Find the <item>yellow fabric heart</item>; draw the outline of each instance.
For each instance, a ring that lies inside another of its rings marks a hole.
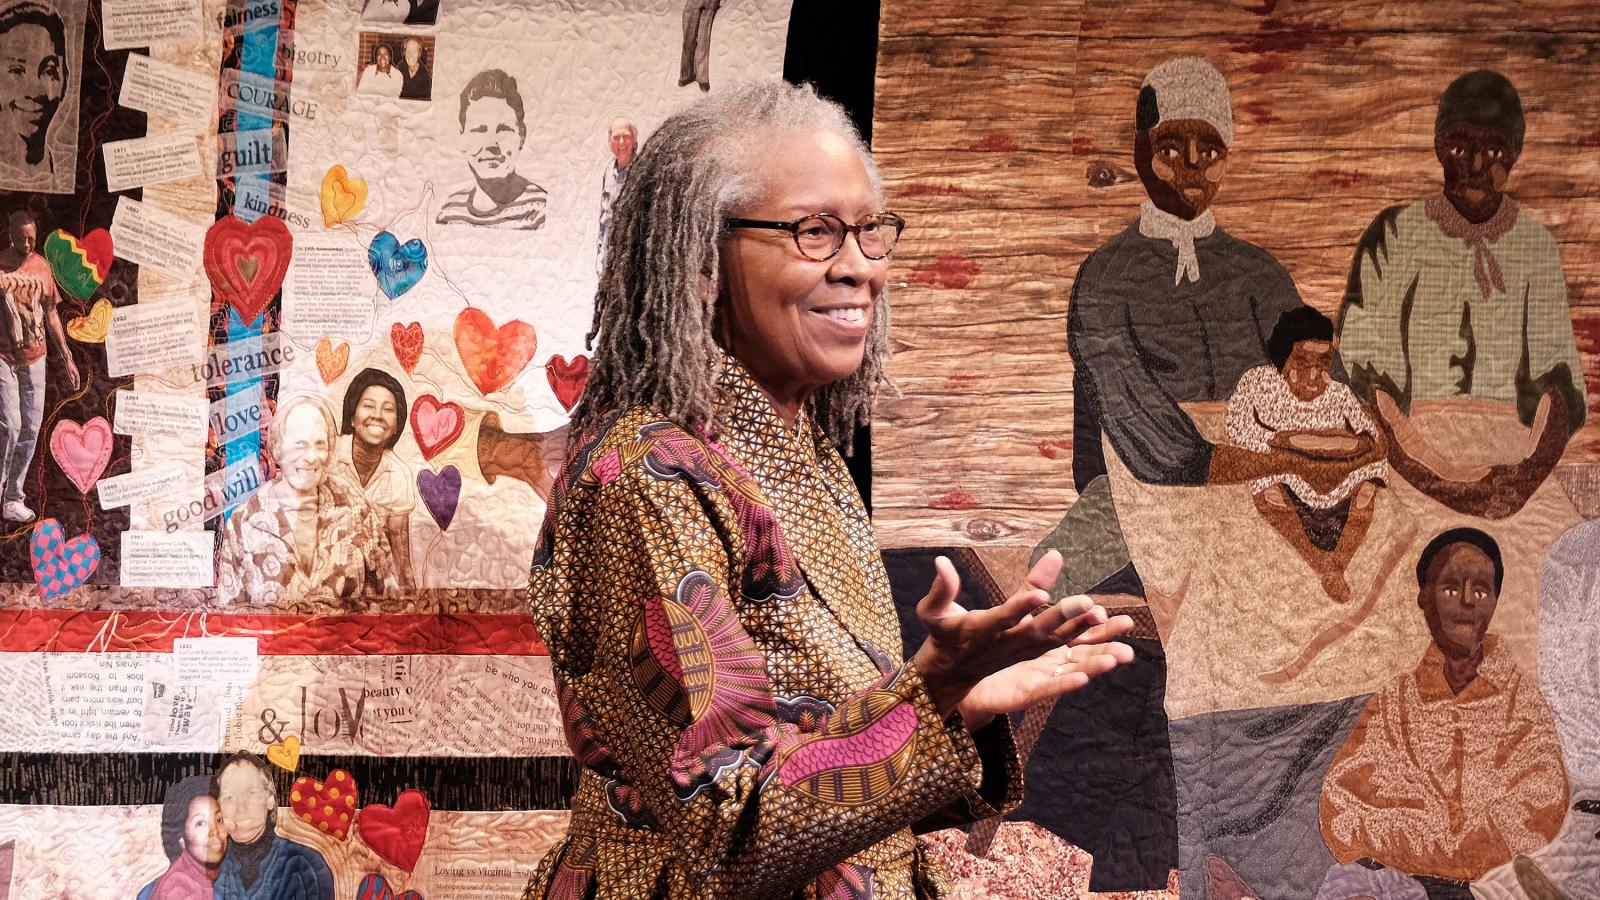
[[[297,770],[301,752],[301,742],[298,736],[291,735],[286,737],[280,742],[273,744],[268,747],[266,755],[269,762],[291,773]]]
[[[66,328],[68,335],[75,340],[85,343],[103,343],[107,336],[111,322],[113,309],[112,305],[107,299],[100,299],[94,303],[88,315],[71,319]]]
[[[325,226],[330,227],[350,221],[363,209],[369,190],[366,181],[361,179],[351,179],[342,165],[334,165],[325,175],[321,184],[321,205]]]
[[[342,341],[335,346],[326,336],[319,340],[315,353],[316,363],[325,384],[330,384],[346,371],[350,354],[350,345]]]

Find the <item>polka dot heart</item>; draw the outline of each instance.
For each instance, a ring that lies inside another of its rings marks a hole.
[[[290,797],[290,807],[297,818],[342,841],[347,838],[358,807],[359,795],[355,779],[343,769],[335,769],[323,780],[314,780],[308,776],[297,778],[293,784]]]

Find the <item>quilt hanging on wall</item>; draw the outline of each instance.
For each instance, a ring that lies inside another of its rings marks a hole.
[[[538,858],[562,833],[572,777],[545,650],[523,610],[528,563],[588,361],[584,343],[609,212],[638,146],[673,108],[736,80],[781,75],[789,0],[720,4],[715,0],[161,0],[0,0],[0,511],[0,675],[7,719],[0,729],[0,898],[131,898],[212,896],[203,867],[220,865],[217,896],[498,899],[519,894]]]
[[[1021,723],[1038,740],[1026,769],[1028,799],[1011,821],[940,843],[965,895],[1016,900],[1082,890],[1117,896],[1292,900],[1600,898],[1600,231],[1600,123],[1581,86],[1594,81],[1600,37],[1589,3],[1059,0],[973,16],[970,3],[885,2],[875,134],[895,207],[913,223],[897,250],[895,375],[904,391],[874,422],[875,526],[889,548],[969,545],[1008,589],[1050,547],[1070,561],[1055,594],[1086,593],[1135,618],[1137,662]]]

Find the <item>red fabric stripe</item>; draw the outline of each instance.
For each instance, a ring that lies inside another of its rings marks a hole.
[[[292,616],[288,615],[206,614],[203,619],[199,614],[164,611],[131,611],[125,612],[27,609],[0,611],[0,652],[80,652],[94,650],[133,652],[171,652],[175,638],[202,636],[255,636],[261,655],[395,655],[400,654],[549,655],[536,631],[531,615],[424,615],[416,614]]]

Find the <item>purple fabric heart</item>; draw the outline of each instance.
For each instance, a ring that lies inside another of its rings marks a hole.
[[[417,482],[420,494],[430,514],[441,530],[448,530],[457,509],[462,482],[461,474],[454,465],[448,465],[438,474],[426,469],[418,473]]]

